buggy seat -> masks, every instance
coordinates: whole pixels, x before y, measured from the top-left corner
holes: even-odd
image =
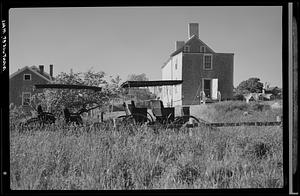
[[[123,104],[126,114],[129,115],[129,111],[131,115],[132,115],[136,122],[142,123],[147,122],[147,108],[137,108],[135,105],[135,104],[133,100],[132,101],[131,99],[130,104],[125,102]],[[127,104],[127,108],[126,106]]]
[[[173,107],[164,107],[163,102],[160,100],[152,100],[151,103],[152,112],[153,114],[160,123],[164,123],[168,121],[174,121],[175,108]]]

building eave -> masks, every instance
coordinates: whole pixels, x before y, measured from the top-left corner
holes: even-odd
[[[167,61],[165,62],[161,68],[162,69],[166,66],[171,59],[173,57],[169,57]]]

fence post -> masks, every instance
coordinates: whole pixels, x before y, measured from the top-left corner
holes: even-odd
[[[101,122],[105,121],[103,120],[104,114],[104,113],[102,110],[101,115]]]

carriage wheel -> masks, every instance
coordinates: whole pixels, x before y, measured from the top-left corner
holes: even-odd
[[[43,123],[46,124],[51,124],[55,123],[56,119],[54,116],[48,116],[44,119],[46,120],[43,120]]]
[[[31,129],[36,127],[40,125],[41,123],[40,119],[38,118],[32,118],[28,120],[27,120],[24,125],[28,128]]]
[[[135,114],[135,119],[133,115],[128,115],[120,116],[117,118],[119,122],[116,122],[115,120],[114,127],[118,127],[120,125],[124,125],[122,126],[128,127],[131,132],[132,133],[137,132],[135,131],[139,130],[140,126],[146,124],[151,124],[153,121],[151,119],[144,115],[139,114]],[[145,122],[138,122],[137,123],[136,118],[139,118],[144,119]]]
[[[179,128],[181,127],[185,127],[189,128],[196,127],[200,125],[200,121],[196,117],[189,115],[187,116],[181,116],[175,117],[175,118],[172,124],[170,125],[173,127]]]
[[[147,124],[152,123],[153,121],[152,119],[144,115],[140,114],[135,114],[134,116],[132,115],[127,115],[119,116],[118,119],[120,119],[122,124],[129,125],[141,125],[146,123]],[[141,120],[145,122],[139,122],[135,120],[138,119],[143,119]]]

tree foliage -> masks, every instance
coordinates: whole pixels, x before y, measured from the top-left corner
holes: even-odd
[[[150,79],[145,75],[147,74],[143,73],[141,74],[131,74],[128,76],[128,80],[131,81],[147,81]]]
[[[127,92],[130,98],[133,98],[137,100],[145,100],[154,99],[156,96],[152,93],[150,92],[148,88],[145,88],[133,87]],[[143,73],[141,74],[132,74],[128,76],[128,80],[131,81],[149,81],[149,78],[145,75],[147,74]]]
[[[236,90],[237,90],[237,94],[255,93],[261,93],[263,88],[263,83],[261,83],[259,78],[258,78],[252,77],[254,78],[249,78],[248,80],[244,81],[241,82],[238,86]]]
[[[35,109],[39,103],[45,110],[50,111],[56,114],[61,114],[64,107],[68,107],[71,111],[76,112],[83,111],[87,111],[91,109],[99,107],[105,109],[111,97],[116,96],[117,93],[114,88],[108,88],[110,87],[106,80],[104,79],[105,73],[101,71],[100,72],[96,72],[91,69],[86,72],[73,73],[73,70],[69,73],[60,73],[55,79],[55,83],[62,84],[89,85],[87,86],[101,86],[103,91],[96,91],[88,89],[44,89],[40,92],[35,94],[32,99],[32,104]]]

